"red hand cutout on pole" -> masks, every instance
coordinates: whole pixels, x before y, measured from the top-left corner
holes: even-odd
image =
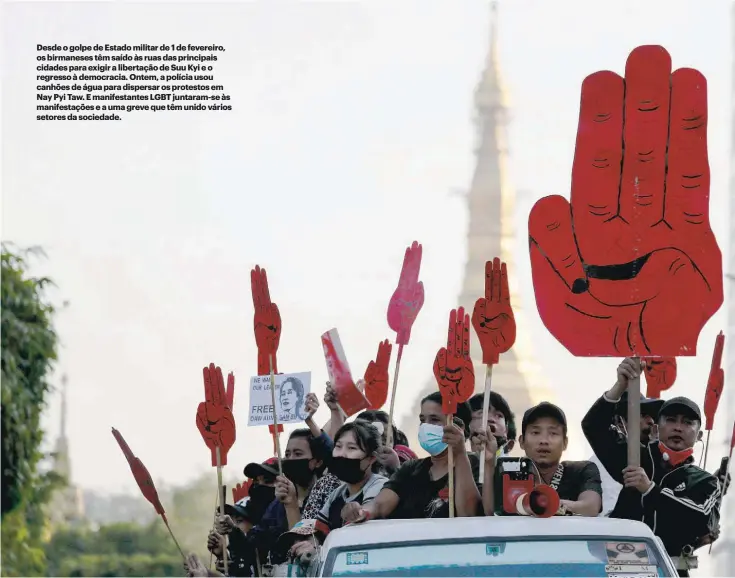
[[[211,450],[212,466],[227,465],[227,453],[236,440],[235,421],[230,407],[229,407],[221,369],[212,363],[207,367],[203,368],[203,373],[205,396],[205,402],[200,403],[197,410],[196,420],[197,426],[207,446]],[[216,449],[219,445],[221,463],[217,465]],[[232,385],[234,390],[234,376],[232,376]],[[228,384],[230,380],[228,376]]]
[[[250,479],[243,483],[239,483],[232,489],[233,503],[237,504],[236,503],[249,496],[249,491],[253,484],[255,480]]]
[[[715,344],[705,397],[704,406],[704,410],[706,421],[705,429],[711,431],[714,424],[714,420],[724,386],[724,371],[722,368],[722,358],[723,354],[725,337],[722,331],[717,335]]]
[[[676,380],[677,372],[677,363],[675,357],[663,357],[659,358],[645,358],[645,362],[644,373],[647,385],[646,397],[651,398],[660,399],[662,392],[671,388]]]
[[[722,256],[709,222],[710,175],[707,148],[707,82],[698,70],[683,68],[671,73],[671,58],[662,46],[640,46],[629,54],[624,79],[609,70],[595,73],[583,80],[576,148],[572,173],[571,204],[558,194],[540,199],[529,214],[530,252],[534,287],[538,311],[547,329],[575,356],[694,356],[700,330],[723,303]]]
[[[516,326],[513,312],[511,305],[506,264],[496,258],[492,261],[487,261],[485,267],[485,296],[478,299],[475,304],[472,315],[472,324],[477,334],[483,353],[483,364],[497,364],[499,360],[499,355],[506,352],[513,346],[516,336]]]
[[[389,366],[392,349],[391,343],[387,340],[379,343],[377,355],[374,361],[370,361],[364,375],[365,386],[364,393],[370,402],[369,409],[376,410],[380,410],[387,401],[388,393]]]
[[[396,344],[404,345],[409,343],[412,326],[424,303],[424,290],[423,283],[418,280],[422,255],[422,246],[415,241],[406,250],[398,285],[391,298],[388,307],[387,317],[389,326],[397,333]]]
[[[143,495],[153,506],[157,514],[163,518],[164,522],[168,523],[166,517],[164,509],[158,496],[156,488],[148,471],[140,459],[135,456],[119,431],[112,427],[112,432],[127,460],[134,477]]]
[[[258,375],[270,375],[270,366],[269,355],[273,355],[273,372],[278,373],[276,358],[282,327],[280,312],[276,304],[271,301],[268,285],[266,270],[256,265],[255,269],[251,270],[251,285],[254,308],[254,330],[256,343],[258,350]]]
[[[456,414],[457,404],[468,400],[474,392],[475,379],[473,366],[470,356],[470,320],[469,315],[465,315],[464,309],[460,307],[457,311],[453,309],[450,313],[447,344],[446,348],[442,347],[436,355],[433,370],[442,395],[443,414]]]

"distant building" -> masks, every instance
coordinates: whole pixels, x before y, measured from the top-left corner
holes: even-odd
[[[548,386],[536,363],[531,346],[526,308],[521,298],[515,255],[515,193],[508,174],[508,149],[507,124],[508,98],[500,70],[497,27],[497,2],[492,2],[490,18],[490,45],[481,77],[475,93],[475,123],[477,134],[475,153],[476,164],[470,188],[466,196],[469,218],[467,237],[467,255],[461,293],[455,305],[462,306],[470,316],[476,300],[484,295],[486,262],[498,257],[507,264],[511,300],[517,327],[517,337],[513,348],[501,355],[499,364],[493,368],[492,389],[503,395],[517,416],[520,430],[520,417],[526,409],[542,401],[556,402],[556,395]],[[419,399],[439,389],[433,376],[423,388],[398,425],[405,431],[413,448],[417,438]],[[486,367],[482,362],[482,353],[478,338],[472,329],[471,334],[471,355],[475,369],[475,393],[484,392]]]
[[[68,408],[67,403],[67,378],[65,374],[61,379],[62,383],[61,396],[61,419],[60,432],[55,445],[52,470],[66,480],[67,485],[55,492],[48,506],[48,513],[52,528],[68,525],[74,525],[82,523],[85,517],[84,503],[81,490],[73,484],[68,438],[66,430]]]

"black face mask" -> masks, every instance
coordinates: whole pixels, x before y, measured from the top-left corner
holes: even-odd
[[[258,484],[253,484],[249,491],[250,500],[248,503],[248,509],[254,524],[258,524],[260,522],[265,511],[270,504],[275,498],[275,488],[269,486]]]
[[[284,459],[282,462],[283,474],[293,483],[297,486],[303,488],[308,488],[311,483],[314,473],[310,466],[311,459],[307,458],[301,459]]]
[[[362,469],[362,461],[366,458],[350,458],[339,456],[341,457],[333,457],[329,465],[329,471],[339,479],[350,484],[355,484],[361,481],[365,476],[365,470]]]

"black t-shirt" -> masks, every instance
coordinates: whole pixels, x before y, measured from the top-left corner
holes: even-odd
[[[398,469],[383,487],[391,490],[399,496],[400,501],[396,509],[388,518],[395,519],[444,518],[449,516],[448,493],[448,474],[437,480],[432,480],[430,476],[431,458],[425,458],[406,462]],[[473,454],[468,454],[473,474],[473,479],[477,479],[479,468],[479,458]]]
[[[565,461],[560,463],[564,468],[562,477],[558,484],[557,492],[562,500],[576,501],[581,493],[585,491],[593,491],[602,496],[602,484],[599,469],[595,463],[588,461]]]

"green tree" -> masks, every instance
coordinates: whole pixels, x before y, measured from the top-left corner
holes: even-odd
[[[46,299],[44,288],[52,282],[48,279],[32,277],[27,274],[27,256],[39,253],[38,249],[14,252],[3,243],[1,262],[1,339],[2,343],[0,453],[2,485],[1,509],[2,521],[2,574],[7,576],[38,575],[44,572],[44,557],[40,545],[45,524],[42,506],[49,498],[58,479],[51,475],[43,475],[38,472],[38,464],[43,455],[39,449],[44,435],[40,425],[40,419],[50,387],[47,378],[51,365],[56,358],[57,339],[52,323],[53,308]]]
[[[96,530],[67,528],[55,532],[46,548],[49,575],[57,576],[183,576],[183,562],[179,553],[159,518],[145,526],[132,523],[120,523],[103,526]]]

